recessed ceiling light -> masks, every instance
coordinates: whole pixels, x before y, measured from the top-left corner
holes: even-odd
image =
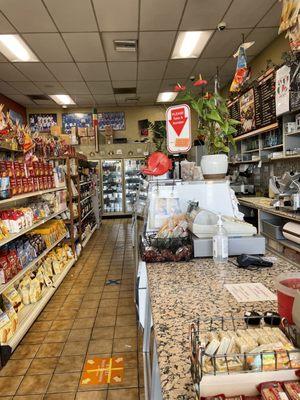
[[[157,102],[170,102],[174,101],[176,97],[179,94],[176,92],[160,92],[157,98]]]
[[[19,35],[12,34],[14,35],[0,35],[0,50],[3,55],[12,62],[39,62],[38,58],[35,55]]]
[[[172,55],[171,59],[192,58],[198,58],[202,52],[205,46],[212,35],[213,31],[189,31],[185,32],[180,32],[177,38],[174,49]]]
[[[57,104],[62,105],[74,105],[76,104],[73,100],[69,95],[59,94],[61,95],[50,95],[50,96]]]

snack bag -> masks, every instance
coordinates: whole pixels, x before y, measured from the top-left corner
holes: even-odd
[[[240,91],[243,84],[249,77],[249,70],[247,66],[247,62],[245,49],[243,45],[239,46],[238,55],[237,65],[234,77],[232,83],[230,87],[230,92],[236,92]]]
[[[17,290],[13,287],[10,287],[4,291],[3,294],[3,298],[8,300],[12,305],[17,313],[24,307],[21,297]]]

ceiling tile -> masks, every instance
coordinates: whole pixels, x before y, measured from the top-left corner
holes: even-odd
[[[278,27],[274,28],[255,28],[247,37],[247,41],[255,41],[255,43],[252,47],[247,50],[247,55],[257,55],[278,36]]]
[[[134,80],[136,79],[137,71],[137,63],[135,62],[109,62],[108,65],[112,81],[113,80]]]
[[[167,61],[143,61],[138,63],[138,80],[162,79],[167,63]]]
[[[40,63],[15,63],[16,67],[25,75],[31,80],[34,81],[55,81],[55,79],[53,76],[45,66],[44,64]]]
[[[126,103],[126,100],[129,99],[135,99],[137,96],[134,94],[118,94],[120,95],[115,95],[116,100],[118,103],[123,102],[121,103]]]
[[[22,73],[18,71],[16,67],[11,64],[7,63],[0,63],[0,78],[6,81],[28,81],[28,77],[27,79]]]
[[[26,34],[23,36],[32,49],[41,60],[45,62],[58,62],[73,61],[61,37],[58,33],[38,33],[34,34]]]
[[[139,43],[139,60],[165,60],[169,59],[169,58],[176,35],[176,31],[168,31],[166,32],[140,32]]]
[[[91,33],[66,33],[62,35],[75,61],[89,62],[98,61],[104,61],[104,55],[100,39],[99,33],[95,32]]]
[[[156,92],[152,94],[147,93],[141,94],[138,95],[139,99],[139,103],[154,103],[156,101],[157,97],[157,92]]]
[[[178,26],[182,13],[185,4],[185,0],[164,0],[163,2],[160,0],[141,0],[140,23],[140,30],[177,30]]]
[[[74,100],[77,105],[93,106],[95,103],[95,101],[92,95],[88,94],[77,94],[79,95],[74,94],[73,96],[72,94],[72,99]]]
[[[168,63],[167,68],[165,73],[165,77],[166,79],[173,78],[187,78],[188,76],[191,72],[196,63],[196,59],[188,59],[186,60],[170,60]]]
[[[214,29],[221,20],[225,13],[231,1],[232,0],[217,0],[201,1],[201,5],[199,0],[188,0],[188,1],[183,17],[180,27],[181,30],[199,30]]]
[[[224,18],[227,24],[227,28],[243,28],[254,27],[260,20],[270,8],[274,4],[274,0],[263,0],[265,1],[257,0],[234,0],[226,14]]]
[[[69,94],[79,94],[77,95],[86,94],[90,94],[89,90],[85,83],[86,82],[61,82],[61,83],[66,90],[67,90]]]
[[[80,32],[97,31],[97,26],[90,0],[45,0],[45,3],[55,22],[61,32]]]
[[[19,94],[19,91],[15,88],[13,87],[9,84],[5,82],[1,81],[0,82],[0,93],[4,95],[17,94]]]
[[[136,80],[129,80],[127,81],[112,81],[112,84],[113,88],[123,88],[136,87]]]
[[[44,6],[40,0],[28,0],[24,1],[16,0],[0,0],[0,8],[1,10],[15,27],[21,32],[53,32],[57,31],[54,24],[51,19]]]
[[[94,5],[96,14],[98,20],[100,31],[137,31],[138,27],[138,0],[93,0]]]
[[[57,108],[57,104],[54,101],[50,99],[45,99],[47,100],[35,100],[35,104],[36,103],[41,106],[56,106]]]
[[[282,7],[282,3],[278,1],[276,1],[274,5],[269,11],[262,19],[257,26],[260,27],[278,27],[279,25],[281,14]]]
[[[9,95],[8,97],[20,104],[23,105],[31,105],[35,103],[26,96],[21,94],[16,94],[14,95]]]
[[[26,95],[37,94],[43,94],[42,90],[37,87],[34,83],[30,82],[11,82],[11,85],[21,92],[21,93]]]
[[[142,93],[145,94],[152,93],[159,90],[161,80],[141,80],[137,82],[137,92],[138,94]]]
[[[45,94],[51,95],[58,94],[66,94],[67,92],[62,86],[61,84],[57,82],[45,81],[43,82],[34,82],[38,88],[39,87]]]
[[[204,50],[202,54],[202,58],[215,58],[216,56],[221,57],[228,57],[232,56],[237,49],[241,42],[242,38],[242,34],[247,35],[250,31],[250,29],[231,29],[233,30],[228,29],[221,32],[217,31],[213,34],[212,38]]]
[[[16,31],[14,28],[2,14],[0,14],[0,33],[3,34],[8,34],[15,33]],[[0,2],[0,6],[1,8],[1,4]]]
[[[58,81],[78,81],[82,80],[81,74],[80,73],[75,63],[46,63],[47,66],[51,71],[54,75]]]
[[[116,104],[114,95],[93,95],[97,103],[98,104],[103,105],[107,104],[110,105],[114,105]]]
[[[104,63],[77,63],[78,67],[86,81],[101,81],[110,80],[109,77],[107,68],[106,63],[102,62]]]
[[[202,77],[207,80],[211,78],[216,72],[217,67],[221,67],[227,60],[227,58],[216,58],[202,59],[201,57],[197,63],[193,71],[193,75],[197,76],[201,73]]]
[[[89,87],[91,93],[94,94],[113,94],[113,90],[110,81],[106,81],[100,82],[101,81],[95,82],[91,81],[93,82],[86,82],[88,87]]]
[[[105,49],[106,55],[108,61],[137,61],[137,52],[119,52],[115,51],[113,40],[137,40],[138,36],[138,32],[104,32],[102,35],[103,44]]]

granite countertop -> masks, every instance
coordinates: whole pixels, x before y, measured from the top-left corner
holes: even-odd
[[[238,200],[241,205],[243,205],[253,207],[282,217],[295,220],[300,221],[300,213],[295,212],[291,211],[282,210],[278,210],[271,206],[270,203],[272,199],[265,197],[239,197]]]
[[[212,259],[195,259],[189,262],[175,263],[161,263],[147,264],[148,281],[158,358],[163,396],[163,400],[189,400],[195,398],[190,371],[189,350],[189,327],[191,322],[199,317],[224,316],[232,314],[243,316],[245,310],[255,309],[259,311],[276,310],[278,305],[273,301],[249,303],[238,303],[235,299],[224,287],[225,283],[261,282],[271,290],[275,291],[275,277],[284,271],[299,271],[297,267],[272,254],[268,253],[274,263],[273,268],[250,271],[238,268],[230,263],[215,265]]]

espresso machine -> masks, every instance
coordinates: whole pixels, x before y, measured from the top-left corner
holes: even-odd
[[[300,173],[296,172],[285,172],[281,178],[275,177],[271,177],[269,181],[269,189],[270,197],[274,197],[271,203],[272,207],[284,209],[288,211],[300,211]]]

